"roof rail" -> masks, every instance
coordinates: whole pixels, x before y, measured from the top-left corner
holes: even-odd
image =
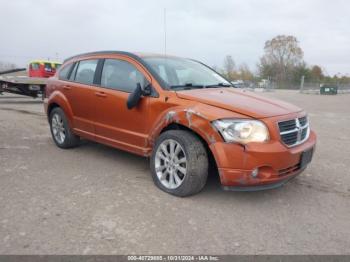
[[[64,60],[64,63],[69,60],[83,56],[93,55],[110,54],[116,54],[127,55],[133,57],[139,57],[134,54],[134,53],[124,51],[108,50],[104,51],[99,51],[83,53],[76,55],[70,57]]]

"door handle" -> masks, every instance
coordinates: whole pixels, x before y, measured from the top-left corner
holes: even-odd
[[[71,88],[71,87],[67,85],[63,85],[63,89],[68,90],[72,89]]]
[[[106,97],[107,95],[103,92],[95,92],[95,95],[99,97]]]

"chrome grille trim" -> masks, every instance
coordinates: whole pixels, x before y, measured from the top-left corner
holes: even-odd
[[[305,116],[303,117],[302,117],[280,121],[277,124],[278,127],[280,132],[280,137],[283,143],[288,147],[293,147],[301,144],[305,142],[309,137],[310,131],[308,118]],[[293,123],[292,121],[294,121],[294,125]]]

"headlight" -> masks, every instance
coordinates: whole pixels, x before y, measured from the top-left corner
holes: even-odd
[[[269,133],[267,128],[263,122],[255,120],[243,120],[225,119],[221,119],[223,120],[218,120],[211,122],[221,134],[226,142],[236,142],[244,144],[251,142],[266,142],[269,138]]]

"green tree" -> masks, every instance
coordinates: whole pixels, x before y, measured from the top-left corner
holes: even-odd
[[[300,64],[294,67],[293,74],[293,82],[294,86],[298,86],[299,85],[302,78],[304,75],[304,81],[310,81],[311,79],[311,70],[310,70],[305,62],[301,62]]]

